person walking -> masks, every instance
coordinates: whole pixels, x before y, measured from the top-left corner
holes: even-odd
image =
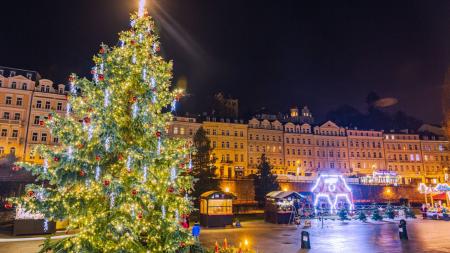
[[[193,235],[195,239],[198,243],[199,239],[200,231],[201,231],[200,224],[197,222],[195,222],[194,226],[192,228],[192,237]]]

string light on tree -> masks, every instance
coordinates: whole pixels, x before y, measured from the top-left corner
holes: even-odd
[[[36,175],[39,181],[45,180],[46,184],[34,184],[26,187],[31,196],[14,200],[28,210],[42,213],[49,222],[64,218],[70,220],[68,230],[77,229],[77,233],[70,237],[45,243],[42,252],[138,252],[173,253],[178,251],[181,245],[188,245],[193,243],[190,233],[179,225],[179,215],[191,213],[192,203],[187,193],[192,189],[192,177],[187,173],[178,173],[178,169],[183,169],[190,151],[184,140],[168,140],[165,131],[166,126],[172,119],[172,113],[180,96],[180,91],[171,89],[172,63],[159,56],[160,47],[154,21],[146,14],[145,1],[140,0],[138,11],[131,16],[131,28],[120,33],[116,48],[102,44],[94,59],[91,80],[70,75],[71,88],[67,95],[67,117],[56,116],[42,125],[51,128],[51,133],[61,141],[59,147],[39,146],[37,151],[47,162],[45,166],[25,163],[17,164]]]

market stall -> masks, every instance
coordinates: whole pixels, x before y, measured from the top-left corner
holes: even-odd
[[[290,223],[292,219],[298,210],[300,208],[306,205],[306,198],[300,194],[296,192],[292,191],[274,191],[266,194],[265,215],[265,221],[268,222],[278,224],[286,224]]]
[[[236,197],[231,193],[219,191],[209,191],[202,194],[200,198],[200,225],[207,227],[224,227],[227,225],[232,225],[233,213],[233,209],[232,205],[233,201]]]
[[[446,183],[438,184],[434,187],[421,183],[418,188],[420,193],[424,194],[426,210],[425,217],[433,219],[437,219],[450,220],[448,206],[450,202],[450,186]]]
[[[14,235],[29,235],[50,234],[55,233],[56,229],[55,222],[49,221],[44,218],[42,214],[26,212],[24,208],[18,207],[16,209],[16,216],[14,221],[13,232]]]

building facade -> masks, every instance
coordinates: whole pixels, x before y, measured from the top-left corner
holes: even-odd
[[[248,129],[248,125],[242,121],[212,118],[208,118],[201,123],[210,140],[213,149],[212,154],[215,159],[215,165],[217,169],[217,176],[224,178],[235,178],[245,176],[249,174],[248,169],[248,151],[247,147]]]
[[[254,118],[248,122],[248,172],[244,174],[255,174],[257,171],[257,167],[260,161],[262,154],[265,154],[267,159],[273,167],[274,172],[278,174],[284,174],[285,171],[283,140],[283,125],[278,120],[272,121],[266,120],[258,120]]]
[[[54,145],[58,143],[58,139],[53,139],[49,132],[43,127],[41,122],[53,111],[64,111],[66,98],[65,97],[65,85],[61,84],[55,88],[52,81],[45,79],[41,79],[37,72],[33,71],[3,67],[0,67],[0,113],[1,117],[0,124],[0,155],[6,155],[11,154],[15,155],[18,159],[30,162],[42,162],[39,156],[33,153],[33,149],[36,144],[45,144]]]

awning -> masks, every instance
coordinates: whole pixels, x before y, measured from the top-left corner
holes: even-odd
[[[448,199],[446,197],[446,193],[440,193],[432,196],[433,200],[444,200]]]

